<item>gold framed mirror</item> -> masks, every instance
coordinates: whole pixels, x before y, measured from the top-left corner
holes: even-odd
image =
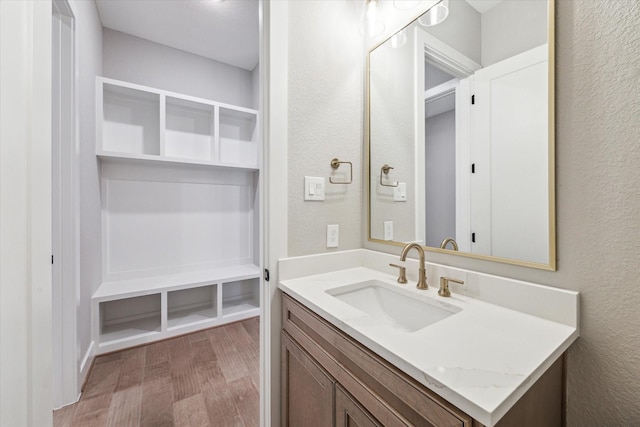
[[[556,270],[555,221],[554,0],[500,0],[489,2],[469,0],[449,0],[447,18],[437,25],[425,26],[428,11],[370,50],[367,56],[365,134],[368,181],[368,241],[397,245],[418,242],[428,250],[549,270]]]

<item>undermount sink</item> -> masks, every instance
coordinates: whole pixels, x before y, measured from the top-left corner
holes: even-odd
[[[328,294],[380,321],[396,329],[406,332],[413,332],[446,318],[460,311],[461,308],[445,304],[440,304],[436,301],[430,302],[407,295],[395,289],[390,285],[377,280],[370,280],[327,290]]]

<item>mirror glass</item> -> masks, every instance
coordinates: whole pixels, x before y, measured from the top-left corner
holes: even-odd
[[[448,16],[443,22],[429,27],[425,14],[370,51],[368,57],[367,119],[369,150],[369,240],[399,244],[417,242],[436,251],[444,247],[453,253],[555,270],[553,98],[553,28],[549,14],[554,8],[547,0],[448,0]]]

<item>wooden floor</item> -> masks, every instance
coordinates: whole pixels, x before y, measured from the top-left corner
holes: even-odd
[[[80,401],[54,412],[54,427],[88,426],[194,426],[240,426],[251,427],[259,425],[259,325],[258,317],[241,322],[201,331],[197,333],[107,355],[97,357]]]

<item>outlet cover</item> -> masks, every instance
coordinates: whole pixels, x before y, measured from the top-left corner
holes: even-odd
[[[335,224],[336,225],[327,225],[327,240],[326,247],[329,248],[337,248],[339,245],[339,225]]]
[[[384,221],[384,240],[388,241],[392,241],[393,239],[393,221]]]

